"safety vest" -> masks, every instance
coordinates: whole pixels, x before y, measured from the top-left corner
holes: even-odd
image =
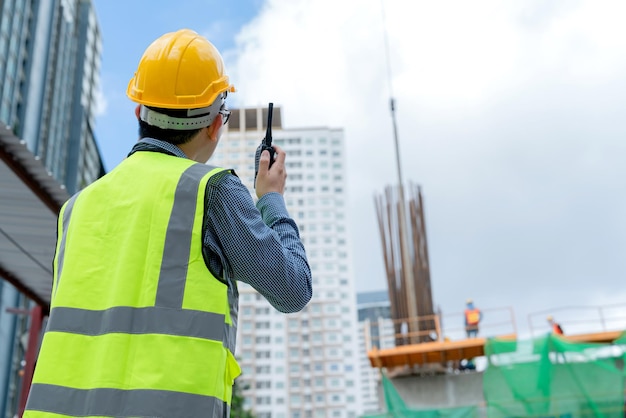
[[[234,357],[238,299],[236,284],[227,279],[225,283],[210,273],[202,253],[205,192],[209,178],[223,170],[182,158],[151,152],[137,152],[126,159],[112,171],[73,197],[62,207],[59,217],[50,315],[37,363],[24,417],[63,416],[221,417],[229,413],[233,381],[241,372]]]
[[[558,323],[554,322],[552,326],[553,330],[553,333],[557,335],[563,335],[563,331],[561,327]]]
[[[466,309],[465,312],[466,321],[467,325],[476,325],[479,323],[480,319],[480,310],[478,309]]]

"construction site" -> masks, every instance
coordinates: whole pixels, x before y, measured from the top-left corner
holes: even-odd
[[[624,306],[567,307],[532,313],[528,317],[528,332],[521,336],[513,309],[509,307],[479,310],[468,299],[466,311],[447,315],[434,309],[425,225],[423,196],[419,187],[413,186],[406,192],[401,188],[387,188],[385,194],[375,198],[387,276],[391,319],[367,320],[362,331],[366,334],[367,354],[371,366],[379,371],[380,414],[371,414],[367,417],[624,417],[624,390],[626,347]],[[557,325],[552,314],[556,314],[562,323]]]
[[[303,146],[286,153],[299,159],[290,167],[294,220],[315,219],[300,229],[308,240],[317,227],[325,233],[319,243],[309,240],[306,247],[317,253],[315,273],[326,270],[322,281],[317,276],[322,302],[288,317],[276,313],[254,288],[242,286],[241,303],[240,330],[237,356],[244,378],[232,381],[247,383],[243,393],[236,393],[252,418],[354,418],[364,411],[360,418],[498,418],[531,417],[541,418],[626,417],[626,305],[564,306],[561,300],[523,316],[512,307],[516,301],[502,298],[502,306],[483,305],[480,300],[465,299],[465,310],[452,312],[442,311],[434,297],[426,213],[428,199],[421,186],[404,179],[388,50],[386,54],[396,177],[368,203],[375,208],[380,252],[375,255],[383,260],[385,293],[388,297],[389,316],[374,316],[356,324],[352,296],[354,278],[351,265],[373,255],[364,253],[348,256],[347,209],[343,128],[283,129],[280,107],[270,125],[275,127],[280,147]],[[107,174],[91,125],[92,111],[64,118],[85,137],[66,135],[57,140],[64,152],[53,149],[54,140],[28,138],[27,120],[49,120],[42,116],[25,118],[36,109],[61,109],[41,103],[56,103],[38,73],[27,80],[0,83],[0,91],[32,85],[38,88],[43,99],[33,102],[29,114],[21,103],[7,101],[11,118],[0,115],[0,418],[21,417],[25,411],[42,340],[50,313],[55,242],[61,208],[73,194]],[[242,158],[238,175],[256,176],[250,158],[264,130],[268,108],[233,109],[222,146]],[[354,346],[365,351],[361,357],[375,374],[376,407],[361,409]],[[294,183],[323,170],[312,164],[320,161],[336,163],[325,171],[327,189],[315,196],[313,184],[322,181],[311,176],[311,183]],[[24,33],[23,46],[14,68],[32,68],[28,60],[31,38]],[[82,79],[82,55],[74,72],[60,65],[54,73]],[[99,72],[99,41],[86,47],[95,58],[93,73]],[[0,2],[5,17],[14,15],[19,2]],[[75,101],[87,95],[79,89],[94,87],[85,82],[76,84]],[[31,2],[29,7],[50,8],[45,2]],[[84,15],[95,32],[95,18]],[[90,1],[77,2],[89,12]],[[312,207],[312,197],[319,198],[319,208]],[[100,39],[85,31],[85,40]],[[340,217],[324,217],[336,210]],[[68,52],[80,50],[68,43]],[[349,340],[356,333],[364,338]]]

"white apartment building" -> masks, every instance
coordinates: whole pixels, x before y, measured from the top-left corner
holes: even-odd
[[[286,315],[277,311],[250,286],[239,282],[240,302],[237,353],[242,369],[242,375],[236,382],[244,388],[247,406],[259,418],[347,418],[358,417],[363,411],[361,399],[356,301],[348,242],[346,203],[345,152],[343,130],[323,127],[291,129],[282,129],[281,109],[275,106],[272,125],[274,144],[281,146],[287,153],[286,166],[288,174],[285,197],[289,213],[297,222],[313,274],[313,299],[302,312]],[[255,198],[253,187],[255,152],[266,132],[267,107],[234,110],[216,152],[208,164],[233,168]]]

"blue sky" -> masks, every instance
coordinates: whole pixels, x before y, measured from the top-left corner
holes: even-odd
[[[103,36],[102,87],[106,105],[96,124],[97,136],[108,170],[121,161],[137,138],[133,104],[125,96],[126,87],[146,46],[163,33],[187,26],[207,36],[223,52],[230,77],[238,90],[230,105],[256,106],[272,102],[282,109],[284,128],[323,126],[345,130],[348,220],[356,291],[384,289],[386,281],[373,197],[397,181],[391,121],[388,108],[389,88],[383,41],[383,21],[387,28],[390,49],[391,79],[395,100],[404,180],[423,186],[435,304],[447,312],[460,312],[467,297],[481,307],[513,306],[522,330],[530,313],[550,309],[559,321],[561,306],[626,304],[626,192],[626,29],[624,0],[481,0],[470,2],[463,0],[262,0],[229,2],[199,1],[94,0]],[[545,325],[545,313],[538,322]]]

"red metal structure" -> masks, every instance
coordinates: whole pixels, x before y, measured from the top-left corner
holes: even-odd
[[[30,316],[29,340],[25,358],[24,374],[23,376],[20,394],[19,409],[19,416],[21,417],[24,412],[34,372],[38,350],[40,343],[40,338],[44,315],[42,307],[38,305],[31,309]]]

